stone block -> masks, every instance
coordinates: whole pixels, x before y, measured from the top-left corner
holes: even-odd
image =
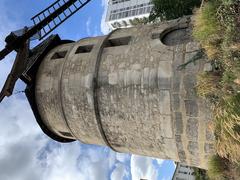
[[[179,44],[174,47],[175,48],[174,51],[175,51],[175,55],[179,55],[183,55],[184,50],[185,48],[184,49],[184,44]],[[177,56],[175,56],[174,60],[179,59],[175,57]]]
[[[171,62],[167,61],[161,61],[159,62],[158,71],[158,78],[170,78],[172,75],[172,69]]]
[[[142,69],[142,65],[140,64],[133,64],[132,67],[133,70],[141,70]]]
[[[93,74],[92,73],[87,75],[84,77],[84,84],[85,88],[90,89],[91,89],[92,85],[93,78]]]
[[[108,78],[110,86],[111,85],[116,85],[118,82],[118,74],[116,73],[110,73]]]
[[[149,85],[149,77],[150,69],[148,68],[144,68],[143,71],[142,76],[142,80],[141,85],[142,83],[143,87],[147,88]]]
[[[124,85],[127,86],[131,85],[132,84],[131,77],[131,72],[132,71],[129,70],[125,71],[124,78]]]
[[[157,69],[150,69],[149,76],[149,87],[154,88],[157,86],[157,76],[158,78],[157,73]]]
[[[200,158],[196,156],[189,158],[191,165],[191,166],[195,166],[198,167],[199,166]]]
[[[180,162],[185,163],[186,163],[186,155],[184,151],[179,151],[178,154]]]
[[[181,135],[175,135],[175,140],[178,151],[184,151],[183,144],[182,145]]]
[[[189,153],[194,156],[198,156],[199,152],[198,154],[199,146],[198,148],[198,143],[193,141],[189,141],[188,144],[187,148]]]
[[[160,54],[159,58],[160,62],[164,61],[166,62],[170,62],[170,64],[173,60],[173,47],[169,46],[161,46],[161,49],[158,49],[159,54]]]
[[[183,126],[182,113],[180,112],[176,112],[174,113],[175,121],[175,126],[176,134],[182,134],[183,132]]]
[[[172,88],[173,92],[179,93],[178,92],[180,91],[181,77],[179,76],[173,76],[172,81]]]
[[[170,92],[166,90],[161,90],[163,91],[160,91],[159,99],[160,103],[159,102],[160,113],[163,114],[169,114],[171,113],[170,100]]]
[[[199,43],[194,41],[195,42],[191,42],[187,43],[186,48],[186,52],[191,52],[198,51],[200,48],[200,44]]]
[[[189,140],[197,141],[198,139],[198,119],[194,118],[190,118],[187,120],[186,133]]]
[[[198,115],[198,110],[199,112],[198,108],[198,105],[196,101],[192,100],[184,100],[186,112],[186,115],[192,117],[197,117]]]
[[[134,85],[140,85],[141,83],[141,72],[136,70],[132,70],[134,71],[131,71],[131,80]]]
[[[173,73],[176,74],[176,73],[181,74],[181,69],[180,71],[179,66],[183,64],[184,62],[183,57],[184,59],[184,55],[181,53],[182,54],[177,53],[179,54],[175,54],[175,59],[172,64]]]
[[[172,139],[166,139],[165,142],[165,155],[169,157],[173,157],[173,159],[177,159],[176,154],[176,144],[174,140],[175,139],[170,138]]]
[[[161,89],[170,89],[171,87],[171,79],[169,78],[158,78],[158,88]]]
[[[214,148],[214,144],[210,143],[212,144],[206,143],[205,142],[204,149],[205,153],[209,154],[213,154],[215,150]]]
[[[108,76],[107,72],[101,72],[100,74],[99,72],[98,79],[98,83],[101,87],[102,86],[108,85],[109,79],[108,81]]]
[[[186,97],[189,99],[193,99],[197,97],[196,88],[195,90],[196,82],[196,75],[194,74],[188,74],[183,77],[183,82],[184,88],[186,92]]]
[[[173,111],[179,111],[180,107],[180,99],[179,94],[173,94],[172,97],[172,105]]]
[[[212,130],[208,127],[206,127],[206,140],[209,141],[214,141],[215,137],[213,131],[214,130]]]
[[[168,138],[172,138],[173,136],[173,132],[172,121],[171,116],[164,115],[160,117],[161,125],[162,125],[161,128],[161,135],[164,137]]]
[[[181,137],[181,135],[175,135],[175,138],[176,142],[182,142]]]
[[[120,86],[124,86],[124,83],[125,71],[122,70],[118,72],[118,83]],[[108,77],[108,76],[107,75],[107,77]]]

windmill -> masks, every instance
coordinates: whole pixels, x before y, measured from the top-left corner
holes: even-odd
[[[42,43],[38,45],[38,50],[42,51],[42,53],[37,53],[35,48],[32,50],[29,49],[29,42],[34,39],[38,39],[41,40],[45,38],[55,29],[74,14],[79,10],[89,3],[92,0],[58,0],[31,18],[33,25],[32,27],[25,27],[19,30],[11,32],[5,39],[6,44],[4,49],[0,50],[0,62],[6,56],[13,51],[16,51],[17,53],[13,66],[2,89],[0,93],[0,102],[7,96],[11,96],[16,82],[20,77],[25,83],[29,84],[32,80],[31,73],[38,62],[38,55],[41,54],[48,48],[48,49],[52,47],[54,43],[61,43],[60,39],[57,35],[48,37]]]

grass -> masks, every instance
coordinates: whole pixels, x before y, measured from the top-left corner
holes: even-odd
[[[220,86],[218,82],[219,80],[219,76],[217,74],[215,75],[212,73],[204,72],[206,73],[199,74],[197,78],[197,92],[199,96],[210,98],[212,99],[212,98],[216,97],[220,88]]]
[[[240,175],[240,164],[233,163],[228,160],[228,159],[220,157],[220,156],[216,154],[217,155],[213,155],[209,160],[208,165],[209,168],[207,172],[207,175],[210,180],[232,180],[239,179]]]
[[[237,0],[208,0],[203,5],[196,13],[196,18],[194,26],[193,35],[195,39],[199,41],[208,57],[209,61],[213,66],[213,70],[210,72],[199,74],[198,79],[197,90],[199,95],[209,100],[212,104],[214,115],[214,128],[216,140],[216,148],[218,155],[232,163],[239,164],[240,160],[240,34],[239,36],[240,28],[240,2]],[[213,161],[217,161],[216,156]],[[217,172],[217,168],[216,171],[212,170],[213,172]]]
[[[224,97],[226,98],[221,99],[221,101],[216,104],[214,108],[215,122],[215,127],[216,147],[217,151],[219,155],[232,161],[237,163],[240,162],[239,148],[240,146],[240,94],[235,95],[237,96]]]
[[[196,19],[193,34],[195,38],[199,40],[202,45],[202,47],[206,50],[207,54],[211,59],[216,58],[219,52],[219,45],[221,41],[220,37],[219,36],[221,28],[220,29],[220,24],[217,20],[217,16],[215,10],[219,5],[219,2],[215,1],[210,2],[201,9],[196,12]]]
[[[227,168],[226,164],[225,163],[222,158],[217,155],[214,155],[210,158],[208,166],[209,167],[208,171],[208,175],[211,180],[223,180],[228,179],[225,176],[224,172]]]

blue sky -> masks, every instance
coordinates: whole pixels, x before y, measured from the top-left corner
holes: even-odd
[[[128,179],[138,180],[141,178],[147,178],[150,180],[166,180],[171,179],[175,167],[172,161],[165,161],[158,159],[144,157],[135,155],[116,153],[107,148],[93,145],[87,145],[77,142],[66,144],[61,144],[50,139],[42,133],[36,122],[29,105],[24,95],[20,93],[5,99],[0,106],[0,179],[9,180],[106,180],[110,179],[115,180],[130,180]],[[57,33],[64,39],[78,40],[85,37],[101,35],[107,33],[107,29],[104,23],[104,12],[106,12],[107,1],[103,0],[93,0],[86,7],[72,17],[52,33]],[[26,25],[31,26],[30,18],[53,2],[53,0],[0,0],[0,47],[3,48],[5,36],[12,31],[19,29]],[[11,53],[5,60],[0,62],[0,85],[1,87],[10,69],[15,53]],[[24,83],[18,82],[14,92],[24,90]]]

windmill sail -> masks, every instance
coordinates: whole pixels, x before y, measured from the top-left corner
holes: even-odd
[[[18,50],[19,47],[25,42],[32,37],[37,35],[40,37],[39,40],[43,39],[45,37],[61,24],[83,7],[91,1],[92,0],[58,0],[52,4],[48,7],[33,17],[32,18],[34,25],[25,32],[20,36],[18,36],[12,32],[5,40],[7,44],[6,44],[5,48],[0,51],[0,60],[4,59],[4,57],[14,50]]]
[[[52,4],[47,8],[42,11],[30,19],[33,21],[34,25],[38,27],[38,31],[41,35],[40,39],[42,39],[45,37],[56,28],[71,16],[88,3],[91,0],[58,0]]]

